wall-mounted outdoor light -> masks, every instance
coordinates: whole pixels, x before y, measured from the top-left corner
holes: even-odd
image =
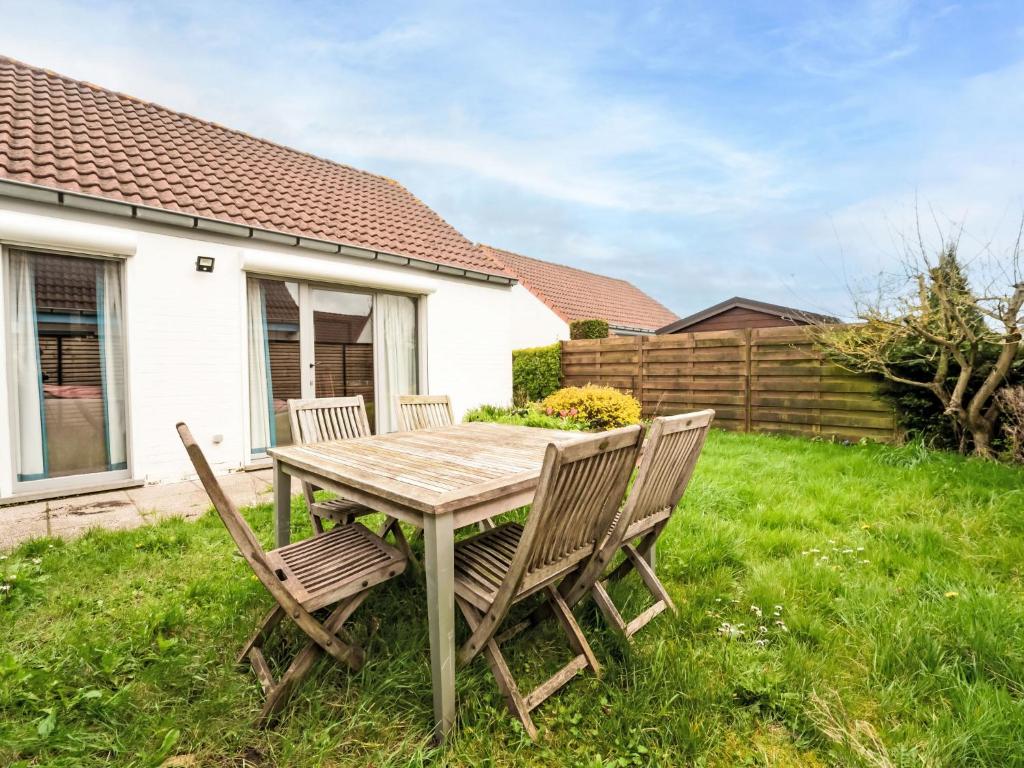
[[[214,265],[215,261],[214,257],[204,256],[198,256],[196,260],[196,271],[211,273],[214,271]]]

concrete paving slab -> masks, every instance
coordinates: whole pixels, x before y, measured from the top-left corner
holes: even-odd
[[[145,521],[125,491],[112,492],[71,498],[50,502],[48,514],[48,528],[50,535],[61,536],[74,536],[96,527],[115,530],[137,527]]]
[[[0,550],[7,550],[28,539],[41,537],[47,535],[47,502],[36,502],[28,504],[4,508],[0,508]]]
[[[157,484],[124,490],[84,495],[63,499],[0,507],[0,550],[8,550],[27,539],[49,535],[74,538],[95,526],[114,530],[130,528],[175,516],[194,520],[212,507],[200,483],[195,480],[174,483]],[[231,473],[219,478],[227,494],[240,507],[272,503],[272,471],[268,470]],[[301,493],[301,484],[296,481],[292,483],[292,494]]]
[[[152,485],[126,491],[128,495],[141,515],[147,520],[153,522],[170,517],[182,517],[186,519],[196,519],[210,509],[211,503],[202,486],[197,482],[178,482],[180,483]]]

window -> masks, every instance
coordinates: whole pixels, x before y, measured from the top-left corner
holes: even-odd
[[[114,260],[66,256],[12,249],[7,253],[5,282],[6,328],[15,480],[18,484],[100,473],[116,473],[127,477],[128,461],[122,263]]]

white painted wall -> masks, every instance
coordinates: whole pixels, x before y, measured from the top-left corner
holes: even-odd
[[[512,349],[518,349],[548,345],[560,340],[569,340],[569,326],[545,304],[521,284],[516,284],[511,289]]]
[[[173,427],[178,420],[187,421],[217,472],[238,469],[247,462],[248,436],[245,275],[242,262],[276,265],[275,274],[288,274],[289,265],[303,264],[301,278],[319,269],[342,285],[339,275],[360,275],[376,284],[423,288],[428,392],[450,394],[457,419],[468,408],[484,402],[505,403],[511,399],[511,289],[507,286],[348,257],[142,222],[137,220],[0,198],[0,212],[6,217],[35,216],[51,223],[54,231],[67,230],[69,222],[117,228],[134,234],[135,254],[126,257],[125,275],[131,469],[135,478],[153,482],[177,480],[194,473]],[[12,494],[11,442],[6,377],[0,377],[0,497]],[[213,274],[195,272],[196,256],[215,256],[216,264]],[[211,442],[215,434],[224,435],[221,444]],[[0,318],[5,316],[0,290]]]

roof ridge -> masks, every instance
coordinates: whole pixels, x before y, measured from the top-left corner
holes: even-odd
[[[206,125],[258,142],[267,146],[282,150],[336,166],[400,186],[408,191],[400,182],[390,177],[361,169],[350,165],[286,145],[280,142],[269,139],[176,109],[127,93],[98,85],[90,81],[76,78],[44,67],[40,67],[0,53],[0,62],[4,62],[66,82],[85,87],[95,92],[120,98],[173,115]]]

